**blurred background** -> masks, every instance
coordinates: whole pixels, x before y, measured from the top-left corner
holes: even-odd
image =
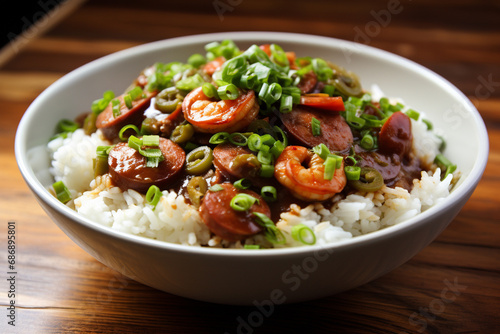
[[[34,0],[8,4],[11,8],[2,10],[2,47],[0,51],[0,99],[2,116],[0,126],[0,157],[3,169],[0,175],[0,220],[19,222],[19,271],[18,328],[7,327],[0,311],[0,333],[118,332],[207,333],[251,332],[300,333],[384,333],[495,333],[499,329],[500,293],[499,285],[500,239],[498,221],[500,202],[497,192],[500,184],[500,0],[363,0],[357,1],[299,0],[201,0],[179,1],[151,0]],[[317,301],[280,307],[260,325],[245,331],[241,321],[247,321],[255,308],[229,307],[192,301],[157,291],[130,280],[105,267],[80,249],[60,231],[38,205],[18,172],[14,155],[14,137],[18,122],[33,99],[61,76],[95,59],[136,45],[174,37],[223,31],[273,31],[302,33],[332,37],[369,45],[406,57],[436,72],[454,84],[470,98],[487,124],[490,138],[490,160],[482,181],[466,206],[439,238],[406,264],[381,278],[351,291]],[[446,283],[454,280],[467,287],[454,302],[441,309],[432,309],[433,301],[439,301]],[[0,306],[7,305],[5,293],[0,292]],[[3,246],[6,231],[2,229],[0,239]]]

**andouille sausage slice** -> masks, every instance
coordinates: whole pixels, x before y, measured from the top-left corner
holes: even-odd
[[[160,137],[159,147],[165,159],[159,163],[157,167],[146,167],[146,158],[133,148],[129,147],[128,144],[123,142],[116,145],[109,153],[108,159],[109,171],[113,182],[122,189],[128,189],[130,188],[145,194],[151,185],[155,185],[162,189],[164,189],[172,183],[176,181],[177,176],[182,172],[185,159],[185,152],[180,146],[168,139]]]
[[[96,123],[97,129],[101,129],[104,136],[111,141],[118,137],[119,132],[123,126],[130,124],[140,126],[145,117],[144,112],[148,107],[153,96],[153,94],[149,94],[146,98],[139,99],[132,102],[132,108],[129,109],[124,102],[124,94],[116,98],[120,101],[120,115],[115,117],[113,113],[111,101],[106,109],[97,116]]]
[[[211,232],[223,239],[232,242],[238,241],[263,231],[263,226],[256,222],[256,217],[252,212],[257,212],[262,213],[271,218],[271,212],[269,207],[263,199],[259,195],[252,191],[248,190],[239,190],[230,183],[221,183],[222,190],[216,191],[207,191],[203,198],[199,211],[202,219]],[[254,203],[250,209],[245,211],[237,211],[231,208],[230,203],[233,197],[240,193],[246,193],[258,199],[258,203]]]
[[[331,151],[339,153],[346,152],[349,150],[353,142],[353,136],[350,127],[342,116],[337,112],[319,110],[311,107],[298,105],[293,108],[291,112],[279,114],[288,133],[303,146],[312,147],[324,143]],[[320,121],[321,134],[317,136],[313,135],[311,123],[313,117]]]
[[[395,153],[401,156],[406,156],[411,152],[413,138],[411,128],[411,120],[407,115],[400,111],[392,114],[385,122],[380,131],[378,140],[379,142],[379,149],[383,152],[389,154]]]
[[[259,166],[252,165],[250,160],[247,164],[241,164],[237,167],[233,162],[236,157],[254,153],[246,147],[233,145],[228,143],[224,144],[220,144],[213,149],[214,162],[213,162],[217,169],[227,178],[234,181],[242,178],[246,178],[252,181],[258,178]]]

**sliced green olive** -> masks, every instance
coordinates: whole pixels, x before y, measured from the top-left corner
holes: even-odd
[[[384,180],[381,174],[376,169],[369,167],[362,167],[360,172],[360,176],[359,180],[350,180],[349,183],[351,186],[360,191],[374,192],[382,188],[384,184]]]
[[[208,184],[204,178],[200,176],[196,176],[196,177],[191,178],[188,183],[187,188],[188,195],[191,202],[195,207],[199,207],[201,203],[201,200],[208,188]]]
[[[160,130],[159,127],[159,123],[156,119],[152,118],[145,118],[142,123],[140,129],[142,134],[149,135],[154,135],[159,134]]]
[[[261,164],[256,155],[248,153],[250,154],[241,154],[237,156],[231,161],[230,168],[236,173],[240,175],[245,175],[254,176],[258,176],[261,168]]]
[[[94,177],[95,177],[106,174],[109,171],[108,158],[107,156],[100,156],[98,155],[94,160],[93,158],[94,173]]]
[[[182,144],[188,142],[193,136],[195,131],[193,126],[188,123],[184,123],[186,124],[181,124],[176,127],[173,131],[170,137],[170,139],[174,142],[178,144]]]
[[[266,121],[262,119],[257,119],[253,121],[252,121],[248,127],[247,130],[249,132],[258,133],[256,134],[262,135],[267,134],[274,135],[274,131],[271,125]]]
[[[199,175],[204,173],[209,170],[212,166],[213,158],[213,153],[211,148],[207,146],[200,146],[187,154],[186,159],[186,173],[193,175]]]
[[[334,73],[333,77],[328,84],[332,84],[339,92],[348,96],[358,96],[362,94],[362,89],[360,81],[358,77],[355,73],[348,71],[336,65],[329,63],[330,67],[332,68]]]
[[[160,111],[164,113],[171,113],[176,110],[178,104],[181,103],[181,99],[179,96],[179,90],[174,87],[170,87],[163,90],[156,96],[155,101],[155,108]]]
[[[93,112],[91,112],[86,116],[84,120],[83,127],[84,132],[86,135],[90,135],[95,132],[96,132],[97,129],[96,124],[97,114]]]

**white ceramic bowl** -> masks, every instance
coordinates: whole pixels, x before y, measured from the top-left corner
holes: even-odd
[[[442,77],[419,65],[396,55],[367,46],[330,38],[298,34],[263,32],[234,32],[180,37],[139,46],[98,59],[66,75],[48,88],[33,102],[20,122],[16,138],[15,151],[20,171],[42,207],[63,231],[77,244],[102,263],[135,280],[152,287],[177,295],[204,301],[242,305],[270,301],[276,304],[310,300],[330,295],[362,285],[396,268],[408,260],[436,238],[457,214],[473,192],[485,168],[488,152],[488,137],[483,121],[471,102],[456,88]],[[49,162],[45,152],[40,146],[46,144],[58,120],[75,116],[89,107],[91,102],[109,88],[120,92],[145,67],[158,61],[185,61],[191,53],[202,52],[205,43],[232,38],[242,49],[254,44],[277,43],[287,50],[294,50],[298,56],[309,55],[328,59],[353,71],[359,75],[365,88],[377,83],[387,95],[401,97],[416,110],[424,111],[437,128],[443,129],[448,143],[446,155],[458,165],[463,174],[462,180],[445,200],[414,218],[395,226],[327,247],[318,246],[254,251],[225,249],[210,249],[165,243],[114,231],[82,217],[55,199],[46,189],[53,181],[48,173]]]

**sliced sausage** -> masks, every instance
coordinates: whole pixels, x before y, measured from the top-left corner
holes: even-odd
[[[253,183],[258,184],[260,180],[259,173],[259,165],[252,164],[251,158],[246,164],[240,164],[237,166],[233,163],[235,158],[239,156],[243,157],[243,155],[252,154],[254,153],[246,147],[233,145],[228,143],[217,145],[213,150],[214,161],[213,162],[217,169],[228,179],[234,181],[244,178],[248,179]]]
[[[217,191],[208,191],[204,196],[199,211],[202,219],[211,232],[223,239],[233,242],[246,238],[262,231],[263,227],[256,221],[256,217],[252,212],[257,212],[262,213],[271,218],[271,212],[267,204],[259,195],[252,191],[248,190],[239,190],[230,183],[223,183],[219,185],[224,189]],[[258,199],[258,203],[254,203],[250,209],[245,211],[237,211],[231,208],[230,203],[233,197],[240,193],[246,193]]]
[[[323,143],[333,152],[342,153],[348,151],[352,145],[353,141],[353,136],[350,127],[342,116],[337,112],[325,111],[321,111],[317,109],[305,106],[298,105],[293,108],[291,112],[280,114],[281,119],[288,133],[303,146],[312,147]],[[313,136],[311,122],[313,117],[320,121],[321,134],[317,136]]]
[[[400,156],[406,156],[410,153],[412,146],[412,141],[411,120],[407,115],[401,112],[394,112],[386,121],[382,127],[379,134],[379,150],[387,154],[397,154]]]
[[[361,158],[358,162],[358,167],[371,167],[377,170],[382,176],[385,184],[391,183],[399,174],[401,170],[401,162],[399,156],[395,154],[390,155],[379,152],[373,151],[367,152],[356,152],[356,155]]]
[[[317,83],[318,83],[317,77],[314,71],[310,71],[303,76],[297,85],[297,86],[301,91],[302,94],[311,93],[314,89],[315,88]]]
[[[120,115],[115,117],[113,113],[111,101],[106,109],[97,116],[96,127],[101,130],[104,136],[111,141],[118,137],[119,132],[123,126],[130,124],[135,125],[139,127],[145,117],[144,112],[148,107],[150,103],[152,95],[132,102],[132,108],[130,109],[126,106],[123,99],[125,95],[122,95],[116,98],[120,101]]]
[[[127,143],[119,143],[111,150],[108,157],[109,171],[113,182],[122,189],[126,189],[130,188],[145,194],[151,185],[155,185],[162,189],[164,189],[176,181],[177,175],[182,172],[185,159],[185,152],[181,147],[170,140],[160,137],[160,142],[159,147],[165,159],[159,163],[157,167],[146,167],[146,158],[133,148],[129,147]]]

